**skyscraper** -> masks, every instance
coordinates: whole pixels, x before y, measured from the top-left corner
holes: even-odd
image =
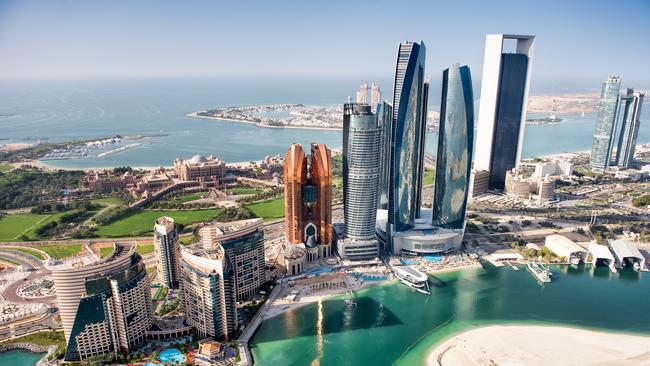
[[[424,80],[425,55],[426,51],[424,43],[410,42],[400,43],[397,59],[394,86],[393,109],[393,119],[391,129],[391,145],[389,174],[390,178],[388,204],[388,223],[390,227],[386,232],[404,231],[413,227],[419,211],[418,203],[421,199],[421,184],[424,154],[423,150],[426,126],[421,126],[426,118],[426,104],[424,99],[426,95]]]
[[[238,324],[234,271],[231,261],[226,254],[223,248],[217,244],[215,247],[199,249],[183,249],[181,270],[182,276],[183,302],[185,318],[188,324],[195,328],[201,337],[211,337],[228,340],[236,331]]]
[[[473,96],[470,69],[466,66],[459,67],[458,63],[443,72],[442,92],[440,118],[438,137],[438,145],[435,186],[433,204],[433,225],[450,229],[464,229],[466,208],[469,191],[469,182],[472,163],[474,125]]]
[[[380,87],[378,84],[372,83],[371,86],[371,93],[370,102],[371,110],[374,114],[378,105],[381,101],[381,92]]]
[[[619,103],[620,83],[620,78],[617,76],[609,76],[607,81],[602,84],[601,93],[597,116],[589,165],[593,171],[603,171],[607,169],[610,163],[611,155],[617,111]]]
[[[617,148],[616,162],[618,166],[626,168],[631,166],[634,161],[634,157],[640,122],[641,111],[644,99],[644,93],[634,93],[633,89],[628,88],[625,96],[621,98],[622,107],[619,112],[620,128],[620,133]]]
[[[73,267],[63,264],[52,268],[52,275],[57,291],[57,303],[66,340],[65,361],[79,361],[95,356],[110,353],[117,354],[135,349],[146,341],[146,332],[153,325],[153,314],[149,281],[144,264],[134,245],[116,243],[112,253],[96,262],[79,267]]]
[[[474,169],[489,171],[489,188],[503,190],[506,172],[518,166],[520,160],[526,114],[526,108],[531,74],[534,45],[534,36],[493,34],[486,36],[486,41],[483,71]],[[508,49],[512,41],[515,49]]]
[[[180,267],[180,246],[174,220],[169,217],[161,217],[156,220],[154,227],[154,244],[156,257],[157,273],[158,279],[162,285],[172,289],[177,289],[179,285]]]
[[[243,220],[221,223],[204,226],[200,231],[202,246],[207,249],[221,248],[232,263],[235,292],[237,301],[244,301],[257,293],[266,281],[263,220],[259,218]]]
[[[391,155],[391,145],[393,116],[392,107],[388,102],[383,102],[377,105],[377,111],[378,125],[382,128],[380,146],[381,153],[380,162],[380,185],[379,208],[384,210],[388,210],[388,205],[389,189],[391,181],[390,167]]]
[[[372,113],[370,105],[356,104],[344,104],[343,159],[345,238],[338,241],[338,251],[340,256],[345,259],[371,259],[378,256],[378,244],[375,238],[375,226],[379,192],[379,183],[381,163],[381,144],[382,128],[379,124],[377,115]]]
[[[368,85],[364,80],[360,85],[358,90],[356,94],[356,102],[362,104],[366,104],[368,101],[368,89],[369,89]]]
[[[332,197],[332,174],[331,151],[323,144],[312,143],[311,148],[311,154],[308,167],[308,160],[299,144],[293,144],[287,152],[285,160],[284,173],[285,203],[285,231],[287,242],[291,244],[304,244],[307,250],[307,256],[309,261],[327,257],[331,254],[332,234],[332,213],[331,209]]]

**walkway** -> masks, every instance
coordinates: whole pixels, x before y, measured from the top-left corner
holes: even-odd
[[[250,339],[264,319],[264,317],[269,309],[269,306],[275,301],[282,291],[282,285],[278,284],[272,290],[267,300],[254,316],[250,323],[245,328],[240,336],[237,340],[237,343],[241,361],[237,364],[240,366],[248,366],[253,364],[252,353],[251,355],[249,344]]]

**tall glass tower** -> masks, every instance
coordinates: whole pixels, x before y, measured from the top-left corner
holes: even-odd
[[[376,112],[378,120],[378,124],[382,128],[380,145],[381,143],[380,172],[380,181],[379,185],[380,189],[379,204],[378,208],[385,210],[388,210],[388,203],[389,189],[391,182],[390,166],[391,158],[391,145],[393,117],[393,108],[388,102],[381,102],[376,107]],[[344,123],[344,131],[345,129],[345,121]]]
[[[590,160],[589,165],[593,171],[603,171],[607,169],[610,162],[617,111],[619,102],[620,84],[620,78],[617,76],[609,76],[607,81],[603,83],[602,88],[594,134]]]
[[[469,182],[472,164],[472,158],[474,131],[473,95],[470,69],[466,66],[461,67],[457,64],[443,71],[443,77],[437,158],[435,187],[434,191],[432,225],[450,229],[463,229],[464,225],[469,189]]]
[[[370,240],[375,238],[375,225],[379,191],[379,186],[381,154],[380,145],[382,130],[378,123],[377,115],[373,114],[369,105],[359,104],[344,104],[343,165],[345,234],[347,238],[362,240]]]
[[[424,156],[423,151],[425,126],[422,125],[426,119],[424,75],[426,49],[423,42],[405,42],[400,44],[397,59],[394,86],[393,109],[393,123],[391,127],[391,143],[389,175],[388,221],[391,231],[404,231],[413,227],[419,211],[418,204],[420,198],[423,163]]]
[[[634,90],[628,88],[625,96],[621,97],[621,103],[624,107],[619,111],[620,129],[620,133],[617,148],[616,162],[619,167],[629,167],[633,163],[640,122],[641,109],[644,101],[644,93],[634,93]]]
[[[526,108],[530,81],[535,36],[517,35],[491,34],[486,37],[480,105],[475,160],[475,169],[489,171],[489,188],[500,190],[504,188],[506,172],[518,166],[520,160],[526,114]],[[514,45],[514,49],[509,49],[509,41]]]

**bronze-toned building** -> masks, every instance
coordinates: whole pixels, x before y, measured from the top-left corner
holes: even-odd
[[[284,172],[285,196],[285,233],[288,242],[292,244],[304,244],[307,250],[307,260],[312,261],[329,256],[331,252],[332,236],[332,172],[331,151],[323,144],[313,143],[311,147],[311,155],[308,160],[300,144],[293,144],[286,153]]]

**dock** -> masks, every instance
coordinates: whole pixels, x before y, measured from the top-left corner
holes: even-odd
[[[616,265],[616,261],[614,257],[607,246],[597,244],[596,242],[591,242],[588,247],[588,250],[592,256],[592,263],[594,268],[599,260],[600,260],[607,265],[610,269],[612,273],[617,273]]]

